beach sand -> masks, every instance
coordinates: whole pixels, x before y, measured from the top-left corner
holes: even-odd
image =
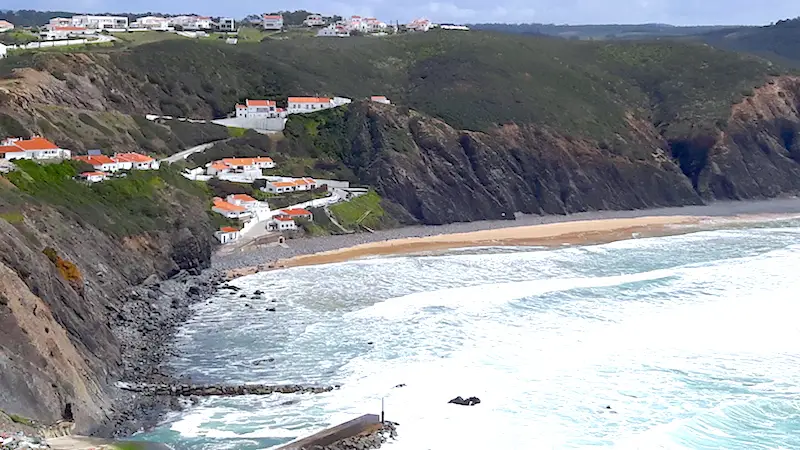
[[[235,278],[267,270],[282,268],[341,262],[364,257],[406,254],[461,248],[491,246],[552,246],[605,243],[626,239],[684,233],[697,230],[700,224],[709,218],[698,216],[647,216],[649,217],[607,219],[574,221],[492,229],[468,232],[396,239],[367,243],[344,248],[288,258],[272,263],[230,270],[228,272],[228,279]]]

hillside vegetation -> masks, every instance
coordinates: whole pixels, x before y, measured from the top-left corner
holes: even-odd
[[[800,17],[795,19],[779,21],[775,25],[760,27],[741,27],[724,30],[718,30],[704,34],[701,37],[705,42],[726,49],[758,54],[768,58],[772,58],[784,63],[800,68]]]

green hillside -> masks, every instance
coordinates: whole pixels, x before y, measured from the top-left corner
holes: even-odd
[[[796,67],[800,67],[800,18],[780,21],[773,25],[761,27],[747,27],[725,30],[720,30],[701,35],[702,39],[710,44],[723,48],[736,51],[748,52],[761,55]]]

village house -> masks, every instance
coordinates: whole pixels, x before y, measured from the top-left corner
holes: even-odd
[[[407,30],[412,31],[423,32],[427,32],[431,28],[432,24],[430,20],[422,18],[414,20],[407,25]]]
[[[219,241],[222,244],[233,242],[239,239],[240,235],[240,230],[236,228],[232,227],[221,227],[219,231],[215,232],[215,236]]]
[[[367,32],[376,32],[383,31],[387,28],[387,24],[378,20],[377,18],[366,18],[361,22],[364,24],[363,27]]]
[[[279,112],[275,101],[269,100],[253,100],[247,99],[244,105],[240,104],[236,104],[236,118],[270,118],[279,117]]]
[[[332,25],[320,29],[317,33],[316,37],[350,37],[350,34],[346,27],[341,25]]]
[[[212,212],[213,211],[228,218],[237,219],[250,218],[251,214],[245,207],[232,204],[216,196],[213,200]]]
[[[303,23],[309,27],[314,27],[321,26],[325,25],[325,20],[321,15],[317,14],[313,14],[307,16]]]
[[[219,31],[226,32],[231,32],[236,31],[235,19],[227,17],[219,19],[217,26]]]
[[[72,36],[80,36],[90,34],[94,34],[96,30],[92,29],[87,29],[86,27],[74,26],[68,25],[70,26],[53,26],[40,32],[41,37],[46,40],[58,40],[67,39]]]
[[[262,18],[262,25],[263,29],[268,30],[282,30],[284,23],[282,15],[268,15],[264,14]]]
[[[154,16],[147,16],[138,19],[134,22],[133,26],[134,28],[154,30],[157,31],[165,31],[170,30],[170,19],[162,17]]]
[[[308,178],[304,177],[299,179],[280,181],[267,181],[265,187],[261,188],[262,191],[273,193],[282,193],[313,190],[318,187],[317,181],[312,178]]]
[[[104,29],[108,30],[113,29],[127,29],[129,26],[128,18],[123,16],[104,16],[82,15],[72,16],[72,26],[83,27],[90,29]]]
[[[269,212],[269,205],[265,202],[261,202],[246,194],[233,194],[226,197],[227,202],[237,206],[241,206],[254,213],[261,212]]]
[[[174,27],[179,27],[184,30],[209,30],[213,28],[213,23],[210,17],[191,15],[187,16],[178,16],[170,18],[169,24]]]
[[[10,31],[14,29],[15,27],[13,23],[4,20],[0,20],[0,33]]]
[[[10,145],[0,145],[0,159],[9,161],[19,159],[25,159],[25,151],[16,146]]]
[[[371,96],[370,101],[385,104],[391,104],[390,100],[386,99],[388,98],[384,96]]]
[[[119,164],[110,157],[103,155],[80,155],[73,158],[75,160],[84,162],[92,166],[97,171],[113,173],[120,170]]]
[[[268,229],[275,231],[283,231],[296,230],[297,226],[296,222],[291,217],[283,215],[279,215],[274,217],[268,224]]]
[[[7,55],[7,46],[1,43],[0,44],[0,59],[2,59],[6,57]]]
[[[35,136],[30,139],[10,138],[0,141],[0,146],[9,147],[16,147],[18,151],[5,151],[12,156],[5,159],[28,159],[37,160],[60,159],[69,159],[71,156],[71,150],[62,149],[58,146],[50,141],[41,137]]]
[[[89,183],[94,183],[101,182],[106,180],[110,177],[107,173],[98,171],[91,172],[85,172],[80,174],[79,177],[83,180]]]
[[[331,99],[326,97],[288,97],[288,107],[287,109],[289,114],[302,113],[308,113],[330,108],[335,107]]]
[[[158,161],[151,157],[137,153],[118,153],[111,158],[118,164],[119,170],[155,170],[159,168],[160,164]]]
[[[262,169],[268,169],[276,167],[274,161],[268,157],[255,157],[253,158],[227,158],[210,163],[207,169],[207,174],[213,176],[217,176],[228,173],[238,173],[245,174],[250,173],[261,174]]]
[[[281,215],[290,217],[295,220],[300,219],[306,220],[310,221],[313,220],[313,214],[309,211],[304,209],[298,208],[291,209],[285,209],[280,211]]]

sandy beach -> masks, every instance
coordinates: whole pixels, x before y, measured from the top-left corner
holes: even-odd
[[[490,246],[549,246],[598,244],[627,239],[685,233],[740,223],[798,216],[800,212],[800,199],[791,198],[764,201],[715,203],[710,205],[676,208],[666,208],[643,211],[612,211],[594,212],[563,216],[523,216],[513,221],[490,221],[433,226],[420,226],[380,231],[374,234],[365,233],[291,240],[285,246],[264,248],[249,252],[218,254],[215,260],[215,267],[226,272],[229,279],[240,277],[263,271],[292,267],[341,262],[365,257],[410,254],[459,248]]]

